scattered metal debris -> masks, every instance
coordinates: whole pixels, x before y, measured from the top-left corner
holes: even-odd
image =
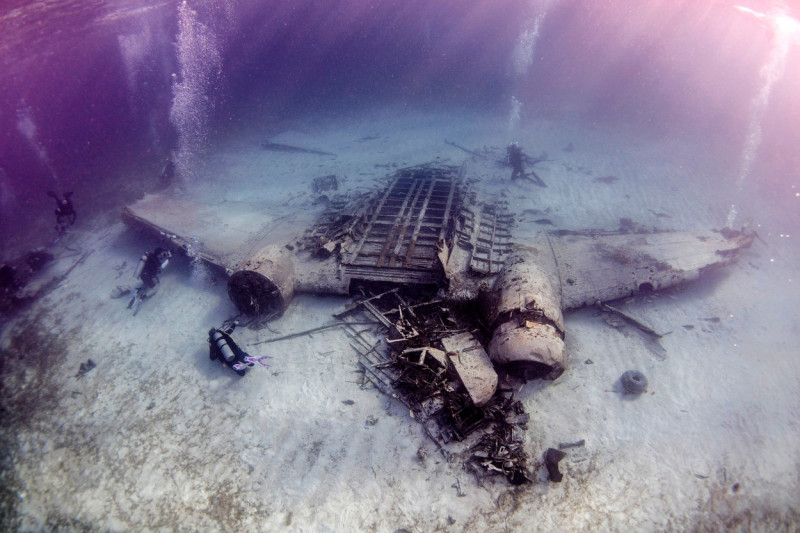
[[[372,316],[383,327],[383,336],[374,331],[358,332],[348,321],[345,330],[350,336],[366,379],[381,391],[406,405],[412,417],[423,425],[428,435],[448,458],[461,460],[478,476],[504,475],[512,484],[521,484],[531,480],[521,434],[529,419],[520,401],[515,401],[509,390],[497,390],[498,378],[481,343],[487,340],[486,327],[478,322],[473,309],[455,304],[425,302],[425,294],[391,290],[364,298],[337,315],[343,319],[355,313],[365,313]]]

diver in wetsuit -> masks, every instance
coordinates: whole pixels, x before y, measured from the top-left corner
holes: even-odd
[[[63,199],[60,199],[58,195],[53,191],[48,191],[47,195],[53,198],[56,202],[56,208],[54,212],[56,217],[56,229],[59,235],[62,235],[67,231],[68,227],[74,224],[76,219],[76,213],[70,198],[74,192],[67,192],[63,194]]]
[[[138,277],[147,288],[151,289],[155,289],[158,283],[160,283],[158,276],[167,265],[172,254],[169,251],[162,248],[157,248],[152,252],[148,252],[143,255],[140,260],[139,266],[137,267]]]
[[[515,142],[507,146],[507,159],[512,168],[511,180],[513,181],[519,178],[525,178],[525,169],[524,167],[525,157],[519,144]]]
[[[171,184],[175,175],[175,170],[176,170],[174,161],[175,157],[174,151],[171,151],[164,168],[159,176],[159,179],[162,185],[166,186]]]
[[[255,363],[266,368],[269,366],[262,361],[271,357],[269,356],[253,357],[243,351],[233,339],[231,335],[238,324],[238,321],[227,320],[218,328],[211,328],[208,333],[209,353],[211,361],[219,359],[223,366],[228,366],[232,369],[240,376],[244,376],[248,367],[252,367]]]
[[[165,249],[158,247],[154,251],[143,254],[134,272],[134,278],[138,279],[139,283],[136,287],[126,286],[117,286],[110,297],[115,298],[119,298],[130,293],[131,297],[127,307],[134,310],[134,316],[138,313],[143,300],[152,296],[157,292],[157,286],[160,282],[158,276],[168,264],[172,253]]]
[[[128,305],[128,309],[134,309],[134,316],[137,314],[143,300],[152,296],[157,292],[157,286],[160,282],[158,276],[168,264],[171,254],[169,251],[159,247],[153,251],[143,254],[137,267],[134,273],[134,277],[138,277],[141,282],[140,285],[133,290],[131,299]]]

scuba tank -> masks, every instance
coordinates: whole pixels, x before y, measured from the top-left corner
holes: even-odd
[[[235,360],[235,355],[232,349],[229,345],[226,337],[221,331],[217,330],[213,330],[210,340],[219,350],[219,351],[224,358],[226,362],[231,362]]]
[[[155,251],[156,257],[159,261],[159,271],[160,271],[166,268],[172,255],[170,251],[161,248],[157,248]]]
[[[147,261],[148,257],[148,253],[144,253],[141,257],[139,262],[135,270],[133,275],[134,279],[139,279],[140,276],[143,270],[144,266]]]

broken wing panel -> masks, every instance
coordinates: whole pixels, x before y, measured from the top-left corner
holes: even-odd
[[[125,209],[122,216],[127,224],[159,233],[175,244],[191,250],[204,260],[232,271],[237,270],[244,261],[260,248],[272,243],[287,243],[296,235],[298,228],[305,228],[305,221],[298,221],[297,217],[309,216],[308,210],[299,210],[295,213],[281,216],[268,206],[254,203],[228,201],[212,204],[174,198],[162,195],[148,195]]]
[[[736,258],[738,250],[752,242],[752,236],[741,236],[728,239],[717,233],[709,231],[692,232],[673,232],[646,234],[594,235],[549,235],[550,241],[557,264],[562,294],[562,308],[566,310],[669,287],[678,283],[695,279],[705,270],[729,264]]]

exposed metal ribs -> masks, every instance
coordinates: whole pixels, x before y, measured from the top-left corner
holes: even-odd
[[[384,193],[374,201],[374,208],[369,210],[367,219],[360,230],[360,237],[342,252],[342,264],[345,269],[354,273],[362,268],[397,269],[396,276],[400,278],[407,277],[401,270],[422,271],[437,271],[437,242],[446,234],[453,207],[458,201],[458,180],[454,169],[447,167],[415,167],[399,171]]]
[[[457,233],[459,245],[472,251],[470,265],[470,270],[480,274],[494,274],[500,271],[511,248],[511,227],[513,223],[513,216],[508,213],[505,205],[500,203],[493,204],[479,203],[474,203],[469,207],[463,207],[459,219],[459,226]]]

